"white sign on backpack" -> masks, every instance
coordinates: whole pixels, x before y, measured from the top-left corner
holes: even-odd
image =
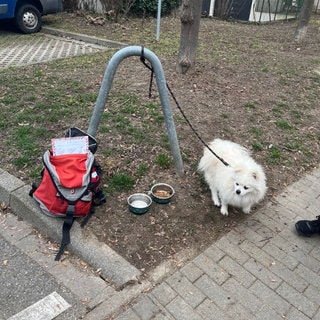
[[[80,136],[78,137],[72,137],[56,139],[52,139],[52,151],[54,156],[72,154],[87,154],[89,150],[89,143],[88,136]]]

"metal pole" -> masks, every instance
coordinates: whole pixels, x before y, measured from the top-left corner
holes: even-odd
[[[160,35],[160,29],[161,13],[161,0],[158,0],[158,4],[157,19],[157,27],[156,36],[156,40],[159,41]]]
[[[213,17],[214,13],[215,0],[211,0],[210,2],[209,13],[209,17]]]
[[[163,69],[160,61],[154,53],[147,49],[139,46],[130,46],[121,49],[113,55],[106,68],[100,89],[89,125],[88,132],[90,135],[95,136],[97,131],[98,126],[103,113],[112,84],[113,79],[117,68],[121,61],[130,56],[142,56],[142,48],[144,57],[150,62],[153,68],[156,80],[165,121],[168,134],[171,151],[176,170],[179,175],[183,175],[184,171],[182,159],[173,117]]]

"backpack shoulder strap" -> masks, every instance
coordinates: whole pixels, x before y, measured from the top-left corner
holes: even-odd
[[[70,245],[70,231],[74,221],[74,217],[75,205],[73,204],[68,204],[68,206],[65,219],[63,224],[62,231],[62,238],[59,250],[55,258],[55,261],[59,261],[66,248],[69,243]]]

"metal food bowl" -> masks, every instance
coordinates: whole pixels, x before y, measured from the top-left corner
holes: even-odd
[[[158,183],[152,186],[151,191],[150,191],[152,199],[156,202],[161,204],[165,204],[171,201],[171,198],[174,196],[175,192],[173,188],[173,187],[168,184],[164,183]]]
[[[146,194],[141,193],[137,193],[129,196],[127,200],[129,206],[129,210],[133,213],[137,215],[141,215],[146,213],[149,209],[152,203],[152,199]]]

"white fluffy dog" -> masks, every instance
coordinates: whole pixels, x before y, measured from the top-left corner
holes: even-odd
[[[218,158],[214,156],[208,148],[205,147],[204,154],[199,163],[198,169],[204,173],[204,177],[210,188],[212,195],[212,200],[216,206],[221,206],[221,213],[228,216],[228,205],[242,208],[244,213],[250,213],[252,206],[262,200],[267,190],[266,183],[266,178],[262,167],[253,160],[248,150],[244,147],[236,143],[227,140],[215,139],[208,146],[221,158],[227,162],[229,166],[224,165]]]

